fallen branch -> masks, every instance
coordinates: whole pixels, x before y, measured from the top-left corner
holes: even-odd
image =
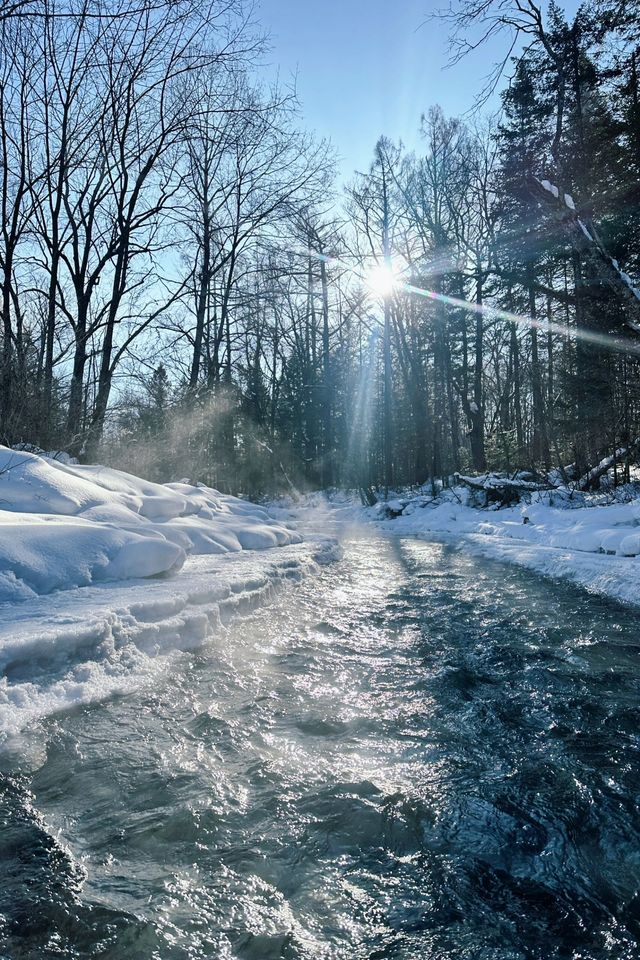
[[[503,478],[488,474],[484,478],[463,476],[455,473],[455,482],[467,487],[477,492],[481,492],[485,495],[487,503],[493,502],[498,503],[502,506],[508,506],[521,501],[523,494],[549,489],[550,485],[546,483],[541,483],[519,479]]]
[[[576,485],[576,489],[583,491],[588,491],[594,487],[602,476],[618,462],[631,455],[637,451],[640,444],[640,437],[624,447],[619,448],[611,455],[602,459],[596,466],[591,469],[580,478]]]

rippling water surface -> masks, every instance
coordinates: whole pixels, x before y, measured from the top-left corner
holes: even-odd
[[[182,960],[186,958],[464,960],[636,959],[640,954],[640,710],[639,621],[636,613],[522,571],[470,558],[443,545],[360,534],[345,542],[345,558],[315,578],[283,590],[278,603],[233,626],[198,652],[176,654],[165,680],[129,695],[52,718],[25,740],[24,755],[3,758],[0,843],[0,956],[17,960],[102,957],[117,960]]]

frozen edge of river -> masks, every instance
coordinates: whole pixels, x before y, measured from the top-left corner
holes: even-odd
[[[619,557],[561,548],[482,532],[465,531],[460,533],[442,530],[406,530],[397,521],[391,520],[377,524],[386,534],[449,543],[457,549],[470,551],[475,555],[519,566],[546,577],[575,584],[589,592],[636,607],[640,607],[640,565],[636,557]],[[478,527],[483,522],[483,518],[478,520]]]
[[[574,551],[548,546],[488,538],[480,534],[470,534],[467,538],[474,552],[505,562],[512,563],[553,579],[569,581],[593,593],[640,608],[640,566],[637,559]]]
[[[239,554],[190,557],[179,574],[167,579],[129,581],[125,584],[106,583],[53,593],[30,601],[0,604],[0,740],[14,737],[43,718],[61,711],[132,691],[167,669],[172,653],[203,647],[223,633],[225,625],[272,601],[284,585],[318,573],[319,567],[340,557],[340,550],[335,539],[317,537],[299,544],[267,551],[244,551]]]

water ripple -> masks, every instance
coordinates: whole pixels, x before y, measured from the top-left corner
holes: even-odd
[[[175,656],[170,673],[128,695],[68,712],[39,729],[37,750],[3,761],[0,914],[2,960],[105,957],[121,960],[272,960],[636,960],[640,952],[640,672],[637,616],[630,610],[518,570],[468,557],[443,545],[353,534],[343,560],[227,629],[224,642]]]

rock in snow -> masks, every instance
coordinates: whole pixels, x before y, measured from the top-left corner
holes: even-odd
[[[55,590],[87,585],[102,581],[119,581],[158,576],[179,570],[188,555],[260,550],[301,542],[300,535],[272,519],[263,508],[201,485],[152,483],[111,468],[80,465],[0,446],[0,602],[26,599]]]

